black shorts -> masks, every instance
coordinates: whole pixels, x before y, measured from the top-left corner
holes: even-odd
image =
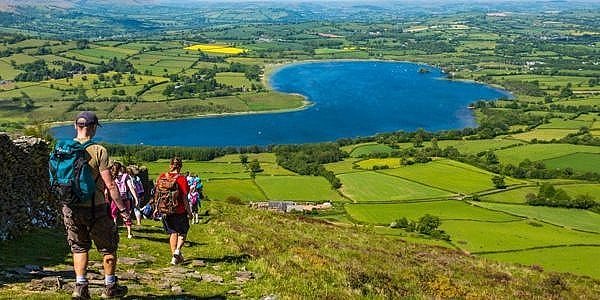
[[[163,215],[162,220],[165,231],[170,234],[176,233],[184,235],[188,233],[190,226],[188,217],[186,212],[182,214],[177,214]]]

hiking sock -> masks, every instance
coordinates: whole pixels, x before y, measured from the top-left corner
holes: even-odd
[[[116,277],[113,273],[113,275],[105,275],[105,283],[107,286],[113,284],[117,283],[116,282]]]
[[[180,249],[178,249],[174,250],[173,256],[174,255],[181,255]]]
[[[88,281],[85,275],[81,276],[76,276],[76,283],[79,284],[83,284],[88,283]]]

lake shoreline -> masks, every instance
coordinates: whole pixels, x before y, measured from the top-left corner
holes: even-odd
[[[295,93],[287,93],[276,91],[271,84],[271,77],[275,74],[283,69],[297,65],[315,63],[340,62],[374,62],[397,63],[406,63],[438,69],[440,73],[446,75],[439,78],[441,80],[446,80],[486,85],[506,95],[510,98],[514,98],[513,94],[509,91],[498,85],[491,85],[486,83],[473,80],[463,79],[455,79],[449,78],[449,74],[444,70],[444,68],[421,62],[414,62],[402,60],[374,59],[311,59],[307,60],[295,60],[279,63],[266,64],[264,74],[260,77],[260,82],[270,91],[299,96],[304,99],[301,106],[294,108],[258,111],[245,111],[222,113],[213,113],[198,115],[193,115],[178,117],[160,118],[130,119],[104,119],[103,123],[149,122],[207,118],[215,118],[244,115],[267,114],[272,114],[285,113],[305,110],[315,105],[306,95]],[[72,123],[72,121],[58,121],[46,123],[50,128],[66,126]]]

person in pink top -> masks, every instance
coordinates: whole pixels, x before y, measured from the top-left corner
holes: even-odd
[[[127,213],[131,215],[133,204],[132,202],[139,203],[131,178],[126,171],[125,167],[119,162],[114,162],[111,168],[111,174],[118,188],[121,198],[125,204]],[[111,201],[111,214],[116,225],[117,223],[117,219],[119,215],[118,209],[114,201]],[[132,227],[131,217],[130,219],[124,220],[124,224],[127,228],[128,238],[133,238],[131,226]]]

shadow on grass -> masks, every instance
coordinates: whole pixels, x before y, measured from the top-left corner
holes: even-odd
[[[228,255],[221,257],[192,257],[186,258],[186,262],[194,260],[202,260],[202,261],[214,264],[223,263],[245,263],[250,260],[251,256],[247,254],[242,254],[240,255]]]
[[[202,296],[202,297],[189,294],[171,295],[155,295],[151,294],[143,295],[136,295],[128,294],[126,298],[129,299],[170,299],[168,300],[177,299],[189,299],[208,300],[212,300],[227,299],[226,295],[221,294],[210,296]]]
[[[7,272],[4,276],[0,275],[0,279],[4,283],[29,282],[33,279],[45,276],[60,276],[64,278],[69,278],[74,277],[73,271],[40,271],[46,267],[52,267],[58,265],[71,265],[71,255],[63,228],[57,229],[35,229],[24,235],[13,240],[0,242],[0,270]],[[0,283],[0,287],[4,286]]]
[[[165,233],[164,229],[155,227],[149,227],[146,226],[142,227],[134,227],[133,230],[135,232],[151,234],[158,233]]]

